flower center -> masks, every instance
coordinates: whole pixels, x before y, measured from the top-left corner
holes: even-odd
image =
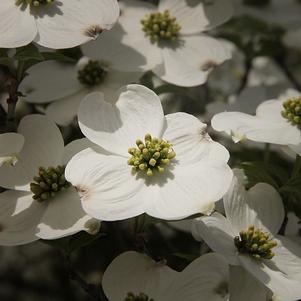
[[[168,40],[175,41],[178,39],[181,27],[177,22],[176,18],[171,16],[168,10],[167,10],[162,13],[160,12],[156,12],[145,16],[145,18],[141,20],[142,28],[148,38],[149,37],[151,42],[154,43],[158,42],[162,40]]]
[[[33,194],[33,199],[39,201],[37,202],[42,202],[54,197],[57,193],[71,186],[71,184],[66,181],[64,174],[65,170],[65,166],[58,166],[56,167],[52,167],[46,168],[40,167],[39,170],[38,176],[34,177],[34,182],[30,183],[30,188]]]
[[[284,109],[281,113],[282,117],[283,117],[288,120],[294,125],[301,127],[301,97],[297,98],[288,100],[283,103],[283,107]]]
[[[145,172],[148,176],[152,176],[156,170],[162,173],[165,171],[166,165],[167,167],[174,158],[175,158],[176,154],[172,148],[172,144],[162,139],[154,138],[149,134],[145,134],[145,142],[139,139],[136,142],[137,148],[131,148],[127,151],[133,156],[127,161],[129,165],[133,166],[132,170],[135,172],[141,171]]]
[[[15,2],[17,6],[22,5],[31,5],[29,6],[34,7],[39,8],[40,6],[52,4],[55,0],[15,0]]]
[[[83,84],[89,86],[94,86],[100,84],[103,80],[105,76],[107,73],[107,67],[104,62],[100,61],[89,60],[89,61],[82,69],[78,71],[78,80]]]
[[[269,238],[269,234],[265,233],[259,229],[255,229],[254,226],[250,226],[247,230],[239,232],[239,236],[234,237],[234,242],[236,247],[240,253],[245,254],[250,254],[253,258],[258,259],[272,259],[275,254],[271,250],[277,246],[277,242]]]
[[[138,294],[140,295],[136,295],[132,293],[128,293],[125,299],[123,300],[126,301],[154,301],[154,299],[150,298],[146,295],[143,293]]]

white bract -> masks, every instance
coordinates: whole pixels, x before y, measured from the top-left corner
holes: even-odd
[[[3,164],[7,164],[14,165],[17,163],[19,154],[23,147],[24,143],[24,138],[22,135],[15,133],[3,133],[5,134],[0,134],[0,168]]]
[[[92,233],[98,232],[99,222],[86,215],[82,209],[80,200],[76,191],[64,178],[64,166],[75,153],[91,145],[86,139],[74,141],[65,147],[61,133],[55,124],[42,115],[29,115],[22,119],[18,128],[18,133],[24,137],[25,143],[19,154],[19,159],[15,166],[3,165],[0,169],[0,186],[11,190],[6,191],[0,194],[0,245],[16,245],[28,243],[40,238],[47,239],[55,239],[76,233],[82,230]],[[53,172],[45,171],[51,167],[57,169]]]
[[[158,7],[146,2],[131,0],[121,1],[121,14],[118,25],[113,29],[114,35],[105,35],[104,38],[108,43],[99,44],[99,52],[92,44],[87,44],[84,48],[88,55],[97,58],[103,55],[104,48],[109,47],[112,55],[116,55],[115,64],[124,69],[132,71],[139,70],[151,70],[159,77],[165,81],[180,86],[196,86],[204,83],[207,79],[208,74],[213,68],[231,57],[229,49],[221,42],[202,33],[213,28],[226,21],[231,17],[233,10],[231,2],[227,0],[202,1],[196,0],[161,0]],[[132,49],[132,56],[129,51],[128,60],[119,60],[118,53],[128,48]],[[132,59],[136,51],[141,54],[140,60]]]
[[[138,300],[171,301],[186,301],[205,300],[224,301],[228,300],[228,265],[220,255],[214,254],[207,254],[195,260],[181,272],[177,272],[168,267],[164,262],[156,262],[147,256],[139,253],[130,251],[122,254],[115,258],[105,272],[103,278],[103,288],[107,298],[111,301]]]
[[[76,65],[70,64],[63,64],[51,61],[41,63],[34,66],[29,70],[29,74],[22,82],[20,86],[20,91],[27,97],[23,98],[28,102],[36,104],[43,104],[50,103],[45,110],[45,114],[61,126],[67,126],[76,117],[79,105],[82,99],[88,94],[95,91],[101,91],[106,97],[112,101],[117,98],[116,92],[124,85],[136,82],[142,73],[134,72],[124,72],[117,69],[112,69],[112,61],[91,60],[87,57],[82,57]]]
[[[244,173],[240,170],[235,170],[235,175],[231,187],[223,199],[226,215],[225,217],[217,212],[208,217],[203,217],[195,220],[192,229],[192,233],[196,239],[204,239],[209,246],[215,251],[223,255],[231,265],[243,267],[245,269],[274,293],[281,301],[294,301],[300,299],[301,295],[301,289],[300,285],[301,275],[301,248],[283,236],[277,234],[284,220],[284,210],[281,198],[277,191],[270,185],[263,183],[259,183],[247,191],[244,186]]]
[[[298,154],[301,154],[301,132],[300,128],[301,122],[301,101],[300,93],[294,90],[287,90],[287,92],[276,100],[265,101],[257,107],[256,115],[254,116],[238,112],[226,112],[220,113],[214,116],[211,122],[213,128],[218,131],[225,132],[229,135],[231,135],[233,140],[237,142],[247,139],[258,142],[272,143],[282,145],[287,145]]]
[[[56,49],[61,48],[70,48],[87,42],[97,38],[102,31],[111,29],[117,20],[119,15],[119,9],[117,0],[51,0],[1,0],[0,7],[0,47],[5,48],[12,48],[24,46],[33,41],[43,46]]]
[[[80,105],[78,117],[80,127],[85,136],[105,150],[105,152],[96,151],[92,148],[87,149],[74,156],[66,167],[66,177],[77,189],[81,196],[83,208],[89,215],[102,220],[115,220],[124,219],[139,215],[145,212],[152,216],[169,220],[182,218],[212,209],[214,202],[221,198],[228,188],[232,178],[232,172],[227,163],[229,156],[228,151],[220,144],[211,140],[206,131],[206,126],[193,116],[185,113],[177,113],[164,116],[159,97],[152,91],[142,85],[128,85],[121,90],[118,101],[114,104],[105,101],[102,93],[93,93],[87,96]]]

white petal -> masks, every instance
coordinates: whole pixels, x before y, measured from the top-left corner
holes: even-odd
[[[18,6],[16,6],[15,1],[7,0],[1,0],[0,9],[0,48],[12,48],[24,46],[32,42],[37,34],[37,28],[34,17],[30,13],[30,8],[22,9]]]
[[[205,82],[210,71],[215,67],[231,57],[231,54],[229,50],[224,44],[213,38],[200,35],[195,36],[183,36],[175,47],[169,46],[162,48],[163,58],[163,64],[159,65],[153,70],[156,75],[165,81],[179,86],[190,87],[199,85]]]
[[[169,10],[170,14],[176,18],[181,27],[181,34],[190,34],[202,32],[217,26],[225,22],[232,16],[233,12],[233,5],[231,1],[225,0],[217,0],[211,1],[207,3],[202,1],[196,0],[161,0],[159,6],[159,11]]]
[[[148,185],[149,193],[152,197],[147,205],[146,212],[150,215],[161,219],[170,220],[182,219],[194,214],[201,213],[206,213],[214,208],[214,203],[220,199],[227,191],[232,179],[232,171],[224,161],[224,163],[204,160],[193,165],[183,166],[179,164],[161,174],[155,175]],[[157,193],[155,192],[156,187]]]
[[[231,185],[227,193],[223,199],[226,215],[236,232],[236,236],[241,230],[246,230],[249,226],[253,225],[257,228],[265,230],[275,235],[279,230],[284,220],[284,208],[281,197],[275,188],[268,184],[264,183],[258,183],[247,191],[244,186],[244,178],[241,170],[234,170],[234,177]]]
[[[24,144],[24,138],[22,135],[15,133],[3,133],[5,134],[0,134],[0,167],[4,164],[6,163],[14,165],[17,162],[19,154]]]
[[[153,92],[144,86],[136,85],[128,85],[122,90],[116,105],[104,101],[103,96],[99,93],[93,93],[87,96],[80,105],[78,118],[80,127],[85,136],[93,142],[109,151],[120,155],[126,157],[128,149],[135,146],[135,140],[144,138],[145,134],[149,133],[155,137],[161,137],[164,124],[163,111],[159,97]]]
[[[192,225],[192,234],[195,239],[199,240],[204,239],[211,249],[216,252],[224,256],[231,265],[237,265],[238,263],[236,254],[237,252],[236,248],[234,244],[234,233],[230,223],[225,217],[218,213],[215,213],[208,217],[204,217],[196,219]]]
[[[121,40],[125,34],[120,24],[116,24],[112,30],[108,32],[104,32],[101,37],[102,38],[90,42],[82,46],[83,52],[86,55],[94,59],[103,60],[109,63],[111,67],[116,70],[127,71],[142,71],[151,69],[156,65],[158,60],[161,61],[161,56],[155,53],[160,51],[153,47],[149,47],[149,41],[142,36],[141,40],[145,46],[144,50],[151,53],[147,55],[141,51],[137,51],[135,46],[137,42],[124,44]]]
[[[301,143],[298,143],[300,144],[294,145],[292,144],[288,145],[289,149],[291,150],[296,154],[300,156],[301,156]]]
[[[100,151],[100,148],[99,148],[89,140],[87,138],[84,138],[80,139],[74,140],[65,146],[64,151],[63,160],[63,164],[67,164],[71,159],[74,156],[81,151],[88,148],[97,148],[98,151]]]
[[[300,274],[296,276],[288,274],[286,270],[280,271],[277,266],[274,262],[276,258],[272,260],[258,261],[248,256],[239,256],[239,260],[243,267],[255,277],[270,289],[271,289],[278,299],[285,301],[294,301],[300,299],[301,294],[300,279],[301,279]],[[299,261],[295,268],[300,269],[300,264]],[[283,260],[287,260],[289,263],[289,259],[286,255]]]
[[[105,156],[91,149],[86,149],[73,157],[67,165],[65,173],[66,179],[76,187],[81,197],[83,209],[91,216],[97,219],[104,220],[117,220],[129,218],[144,213],[144,199],[148,196],[143,194],[143,188],[144,183],[143,179],[138,179],[131,174],[131,169],[127,164],[126,158],[114,156]]]
[[[122,40],[122,44],[129,46],[137,51],[145,57],[146,65],[140,67],[145,70],[154,68],[154,67],[162,62],[161,49],[155,44],[151,43],[149,37],[146,37],[141,24],[141,20],[148,16],[152,13],[157,10],[157,7],[150,3],[143,1],[130,0],[120,1],[121,9],[121,15],[119,19],[119,23],[121,26],[124,33],[120,38]],[[129,71],[132,69],[124,69]],[[128,64],[129,68],[131,66]]]
[[[259,105],[256,110],[256,116],[260,117],[264,119],[282,123],[287,121],[281,116],[281,112],[283,109],[283,102],[279,100],[268,100],[270,101],[266,101]]]
[[[122,254],[115,258],[104,273],[103,280],[102,282],[104,291],[110,301],[120,301],[125,299],[127,293],[131,292],[137,295],[143,293],[156,300],[164,300],[162,297],[166,294],[166,290],[178,273],[169,268],[162,262],[156,263],[150,258],[143,254],[131,251]]]
[[[61,126],[66,126],[70,125],[77,115],[79,106],[81,102],[84,98],[89,92],[85,89],[82,90],[77,92],[60,99],[58,99],[49,104],[46,109],[45,114],[56,123]]]
[[[28,70],[29,75],[25,77],[20,86],[20,91],[26,96],[24,99],[29,102],[34,103],[47,103],[66,96],[73,94],[83,88],[82,87],[77,78],[77,73],[76,69],[73,64],[64,64],[53,61],[47,61],[35,65]]]
[[[240,300],[249,301],[262,301],[271,300],[267,298],[271,293],[267,287],[266,287],[260,282],[251,274],[243,268],[239,266],[230,266],[230,297],[229,301],[242,301]]]
[[[183,300],[188,301],[202,300],[219,301],[224,301],[228,300],[227,296],[228,286],[228,265],[224,258],[218,254],[210,253],[202,256],[195,260],[177,276],[168,290],[167,296],[164,298],[168,300],[179,301]]]
[[[0,186],[11,189],[25,190],[29,191],[29,184],[33,179],[33,177],[37,175],[39,167],[45,167],[56,166],[60,164],[63,156],[64,144],[62,136],[59,130],[54,123],[42,115],[28,115],[21,120],[18,129],[18,133],[24,136],[25,140],[24,146],[20,153],[18,162],[14,167],[6,165],[1,167],[0,172]]]
[[[0,194],[0,245],[9,246],[25,244],[32,242],[39,238],[35,235],[37,226],[46,208],[44,204],[40,204],[32,199],[32,194],[27,192],[7,191]]]
[[[261,118],[238,112],[223,112],[225,113],[220,113],[214,116],[211,122],[213,128],[217,131],[222,131],[228,134],[233,136],[233,134],[238,135],[243,139],[244,138],[251,139],[249,140],[260,142],[272,143],[284,145],[291,144],[296,144],[301,142],[301,133],[298,128],[291,125],[287,122],[281,123],[266,119]]]
[[[40,45],[50,48],[58,49],[59,48],[71,48],[87,42],[96,38],[102,31],[111,29],[119,16],[119,11],[118,2],[115,0],[91,0],[87,1],[83,0],[66,0],[62,1],[58,1],[57,5],[50,5],[42,10],[36,20],[39,34],[35,41]]]
[[[77,233],[78,232],[86,229],[86,224],[91,218],[84,212],[82,208],[80,199],[77,193],[74,188],[70,188],[65,191],[59,192],[54,198],[49,200],[47,208],[44,213],[38,226],[37,236],[43,239],[56,239]]]
[[[207,125],[201,122],[195,117],[186,113],[174,113],[166,116],[167,128],[163,135],[163,138],[172,143],[174,149],[176,153],[176,160],[184,164],[194,163],[201,160],[212,160],[226,163],[229,159],[229,152],[221,145],[211,140],[211,139],[207,132]]]

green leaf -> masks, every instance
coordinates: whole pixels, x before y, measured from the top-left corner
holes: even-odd
[[[43,55],[41,54],[39,50],[35,45],[31,44],[28,45],[23,47],[21,47],[16,49],[16,53],[14,57],[17,60],[21,61],[34,60],[39,61],[43,61],[44,59]]]
[[[86,231],[82,231],[74,235],[54,240],[39,240],[42,242],[46,244],[59,249],[64,252],[64,253],[69,255],[75,251],[92,243],[98,239],[99,238],[106,235],[107,234],[101,233],[95,235],[91,235],[85,232]]]
[[[76,60],[59,52],[43,52],[41,53],[44,58],[45,61],[50,60],[54,60],[66,63],[76,63]]]
[[[275,180],[267,170],[264,165],[260,162],[245,162],[241,164],[242,169],[243,168],[248,179],[248,183],[247,188],[251,188],[252,187],[258,183],[267,183],[273,186],[278,190],[279,186]]]

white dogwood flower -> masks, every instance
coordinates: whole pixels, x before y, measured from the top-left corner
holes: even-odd
[[[104,35],[105,43],[98,46],[99,50],[91,43],[83,47],[89,56],[97,58],[107,52],[106,48],[111,49],[111,54],[118,56],[119,52],[129,47],[135,52],[139,52],[142,57],[138,60],[133,60],[133,56],[129,54],[127,60],[121,60],[117,57],[114,61],[119,67],[129,71],[142,70],[151,70],[159,77],[165,81],[180,86],[196,86],[206,82],[208,74],[213,68],[231,57],[230,50],[217,40],[202,33],[215,27],[229,19],[233,12],[231,1],[225,0],[202,1],[196,0],[161,0],[158,7],[146,2],[131,0],[120,1],[121,9],[121,14],[118,25],[113,29],[114,35]]]
[[[207,254],[195,260],[187,267],[182,272],[178,272],[170,268],[163,262],[156,262],[147,256],[136,252],[130,251],[122,254],[115,258],[104,273],[102,285],[105,293],[109,301],[139,300],[148,301],[152,300],[159,301],[177,301],[183,300],[187,301],[206,300],[224,301],[228,300],[228,266],[224,259],[219,255],[215,254]]]
[[[193,116],[185,113],[178,113],[164,116],[160,99],[152,90],[140,85],[128,85],[121,90],[118,101],[114,104],[105,101],[102,93],[93,93],[87,96],[80,105],[78,117],[80,127],[85,136],[105,150],[105,153],[89,148],[76,155],[71,159],[66,168],[66,177],[77,189],[81,197],[84,210],[90,215],[101,220],[115,220],[124,219],[139,215],[145,212],[152,216],[168,220],[175,219],[180,219],[196,213],[207,212],[213,206],[214,202],[221,198],[228,188],[232,178],[232,172],[227,163],[230,154],[223,146],[216,142],[212,141],[206,130],[206,126]]]
[[[24,143],[24,138],[22,135],[15,133],[3,133],[5,134],[0,134],[0,167],[4,164],[9,164],[14,165],[17,163],[19,154],[23,147]]]
[[[211,122],[213,128],[218,131],[225,132],[229,135],[231,135],[233,140],[236,142],[247,139],[258,142],[264,142],[290,146],[292,150],[299,154],[301,153],[301,132],[300,128],[301,122],[301,98],[300,93],[294,90],[287,90],[287,92],[276,100],[271,100],[261,103],[257,108],[255,116],[238,112],[223,112],[214,116]]]
[[[92,144],[86,139],[74,141],[65,147],[61,133],[55,124],[42,115],[28,115],[22,119],[18,128],[18,133],[24,137],[25,141],[24,146],[19,154],[19,160],[15,166],[3,165],[0,169],[0,186],[11,190],[6,191],[0,194],[0,245],[17,245],[31,242],[40,238],[47,239],[57,239],[84,230],[95,234],[95,225],[99,222],[86,215],[81,206],[81,202],[75,189],[65,180],[64,173],[65,166],[69,159],[77,152]]]
[[[83,98],[88,94],[95,91],[101,91],[105,95],[107,99],[113,100],[117,97],[116,92],[124,85],[137,82],[142,73],[138,72],[124,72],[117,69],[112,69],[112,61],[92,60],[87,57],[81,57],[76,65],[70,64],[64,64],[52,61],[45,62],[35,65],[29,70],[29,74],[22,82],[20,86],[20,91],[25,95],[24,100],[31,103],[38,104],[45,104],[49,103],[45,111],[46,115],[60,125],[65,126],[69,125],[77,115],[79,105]]]
[[[275,294],[281,301],[294,301],[301,298],[301,289],[300,285],[301,275],[301,248],[291,241],[283,236],[277,234],[284,220],[284,210],[281,198],[279,194],[272,186],[265,183],[259,183],[247,191],[244,186],[244,173],[240,170],[235,170],[235,175],[231,187],[223,199],[226,215],[225,217],[217,212],[208,217],[204,217],[196,219],[192,227],[192,233],[196,239],[204,239],[210,248],[224,256],[231,265],[236,266],[241,266],[261,282]]]
[[[33,41],[42,46],[56,49],[59,48],[70,48],[87,42],[97,38],[102,31],[111,29],[117,20],[119,15],[119,9],[117,0],[51,0],[1,0],[0,7],[0,47],[5,48],[11,48],[20,47],[28,44]]]

